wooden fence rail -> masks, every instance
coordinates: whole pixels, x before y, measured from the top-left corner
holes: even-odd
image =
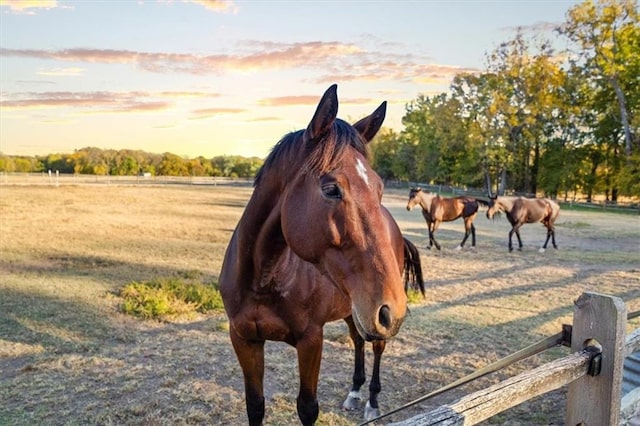
[[[567,398],[566,425],[619,425],[621,409],[621,391],[624,356],[640,348],[640,328],[625,338],[626,328],[626,307],[620,298],[586,292],[575,303],[572,337],[572,354],[520,374],[477,392],[465,396],[453,403],[393,424],[397,426],[432,426],[474,425],[492,416],[542,394],[569,385]],[[629,405],[639,405],[637,400],[625,401],[622,413],[632,411]],[[633,399],[640,397],[640,393],[634,393]]]

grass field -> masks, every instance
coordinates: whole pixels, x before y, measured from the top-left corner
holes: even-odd
[[[170,185],[164,186],[117,186],[104,184],[72,186],[0,186],[0,424],[23,425],[115,425],[246,424],[241,373],[228,339],[224,313],[191,316],[167,323],[139,319],[120,313],[118,291],[128,283],[195,273],[205,281],[216,281],[227,242],[251,192],[251,187]],[[523,226],[523,252],[507,252],[507,219],[488,221],[481,213],[477,219],[478,249],[454,251],[462,237],[462,221],[443,224],[437,235],[444,249],[440,252],[426,250],[426,227],[419,211],[406,212],[406,192],[393,190],[383,199],[406,235],[420,248],[428,288],[426,300],[414,304],[398,337],[389,342],[383,361],[381,407],[387,411],[451,382],[472,371],[560,330],[561,324],[572,322],[572,302],[585,290],[620,296],[631,312],[640,309],[640,217],[599,212],[562,211],[557,226],[558,250],[537,251],[546,234],[540,224]],[[350,425],[359,423],[361,412],[343,412],[340,406],[350,387],[352,353],[344,323],[327,324],[319,391],[322,425]],[[281,343],[268,343],[266,366],[267,425],[298,424],[295,406],[297,379],[294,350]],[[565,390],[559,390],[521,405],[492,419],[488,424],[563,424]],[[386,419],[395,422],[521,371],[567,353],[567,349],[558,348]],[[640,326],[638,318],[629,323],[630,330]]]

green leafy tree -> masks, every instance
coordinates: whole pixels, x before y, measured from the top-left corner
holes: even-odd
[[[578,54],[595,78],[601,79],[611,86],[615,94],[619,110],[619,118],[624,130],[625,153],[628,158],[632,156],[632,135],[627,100],[628,96],[623,89],[625,85],[625,80],[629,77],[627,68],[633,69],[637,71],[638,61],[639,14],[637,0],[588,0],[571,8],[567,15],[567,21],[560,31],[578,45]],[[635,73],[635,81],[639,74]]]
[[[386,180],[398,179],[393,170],[394,170],[393,164],[399,149],[400,142],[399,139],[399,135],[391,129],[383,127],[374,140],[369,144],[372,161],[372,166],[381,177]]]

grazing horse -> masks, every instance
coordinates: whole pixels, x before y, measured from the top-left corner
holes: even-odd
[[[465,234],[460,244],[457,248],[461,250],[471,233],[472,239],[472,249],[476,244],[476,238],[475,227],[473,223],[475,218],[480,204],[485,205],[489,205],[486,201],[464,196],[452,198],[441,197],[428,191],[423,191],[422,188],[411,188],[409,195],[409,199],[406,207],[409,212],[416,205],[420,205],[422,209],[422,213],[428,226],[429,242],[429,250],[434,244],[439,251],[442,248],[436,240],[434,235],[440,223],[455,220],[461,217],[463,218],[465,227]]]
[[[247,414],[250,425],[262,425],[265,411],[263,387],[264,369],[264,345],[266,340],[285,342],[296,348],[300,380],[296,411],[303,425],[314,425],[319,413],[317,390],[323,343],[323,324],[344,318],[355,347],[355,369],[351,391],[344,403],[345,410],[358,407],[361,385],[365,382],[364,341],[372,341],[375,356],[369,398],[365,410],[365,419],[379,416],[377,396],[380,390],[379,367],[386,340],[397,334],[407,311],[406,285],[403,281],[403,271],[408,268],[424,295],[420,262],[416,248],[404,238],[388,210],[381,203],[383,182],[368,163],[366,145],[380,129],[386,113],[385,101],[372,114],[351,125],[337,118],[338,103],[337,86],[333,85],[326,91],[306,129],[286,134],[275,146],[256,175],[253,193],[228,245],[219,279],[219,286],[230,323],[230,339],[243,373]]]
[[[554,201],[546,198],[538,199],[529,199],[520,197],[490,196],[489,205],[487,212],[487,218],[492,219],[496,213],[501,211],[505,212],[508,219],[512,227],[509,233],[509,251],[513,251],[512,237],[515,232],[519,245],[520,252],[523,246],[519,230],[523,224],[541,222],[547,229],[547,236],[544,245],[538,251],[544,252],[550,239],[552,240],[553,247],[557,249],[555,238],[555,233],[554,224],[559,214],[560,208],[558,204]]]

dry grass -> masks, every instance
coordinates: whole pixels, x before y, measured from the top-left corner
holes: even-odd
[[[241,374],[228,340],[224,314],[213,314],[171,323],[138,320],[119,313],[117,291],[128,283],[196,271],[207,281],[216,279],[229,238],[252,188],[182,186],[146,187],[97,185],[93,186],[0,186],[0,424],[24,425],[137,424],[151,425],[196,424],[242,424],[246,422]],[[557,331],[563,323],[571,323],[572,301],[585,290],[617,295],[625,301],[631,311],[640,309],[640,218],[597,212],[562,212],[557,229],[558,251],[536,252],[544,237],[541,225],[523,226],[524,252],[508,253],[505,245],[509,227],[505,219],[490,222],[478,217],[478,250],[452,251],[462,237],[460,221],[444,224],[438,232],[443,252],[426,252],[425,225],[418,211],[407,212],[405,192],[389,192],[384,200],[406,233],[421,249],[428,287],[427,300],[414,305],[399,336],[389,343],[383,362],[383,392],[380,398],[383,410],[398,406]],[[339,408],[350,386],[352,354],[343,323],[327,324],[319,391],[321,407],[320,425],[349,425],[359,423],[360,413],[345,413]],[[296,424],[295,399],[297,380],[294,350],[280,343],[268,343],[265,383],[268,425]],[[528,402],[489,421],[493,424],[562,424],[564,395],[563,389]],[[396,421],[527,368],[531,362],[518,365],[388,419]],[[536,358],[535,364],[564,354],[567,350],[557,349]],[[630,329],[640,326],[639,319],[629,324]]]

